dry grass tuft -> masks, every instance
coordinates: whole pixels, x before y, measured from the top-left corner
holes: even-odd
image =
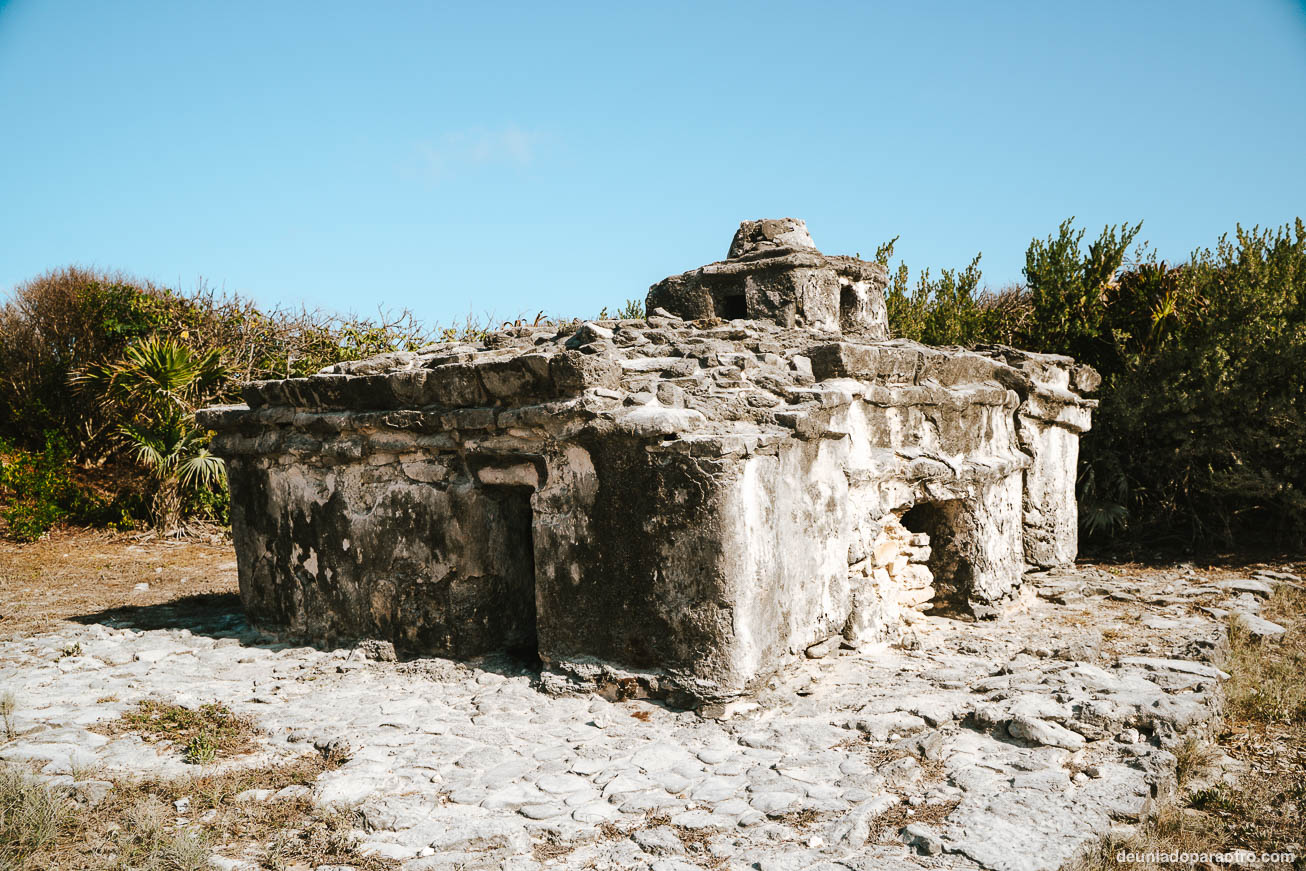
[[[804,832],[829,815],[810,808],[805,810],[794,811],[770,817],[775,821],[789,826],[800,832]]]
[[[899,833],[904,827],[914,823],[922,823],[940,826],[959,804],[956,800],[947,802],[913,807],[902,804],[892,807],[872,821],[869,836],[869,842],[879,842],[896,840]]]
[[[0,768],[0,866],[7,868],[21,868],[34,856],[39,854],[59,837],[66,825],[67,812],[63,801],[48,787],[17,768],[6,766]]]
[[[681,826],[671,826],[691,859],[701,867],[709,869],[718,869],[726,867],[726,859],[712,854],[708,843],[715,837],[721,834],[721,830],[710,828],[689,828]]]
[[[1219,756],[1216,749],[1207,741],[1194,737],[1188,737],[1173,751],[1176,758],[1176,776],[1179,787],[1183,788],[1210,772]]]
[[[109,734],[133,733],[141,735],[147,741],[166,741],[182,748],[184,760],[195,764],[211,763],[221,756],[236,755],[253,749],[258,731],[251,720],[237,715],[220,703],[209,703],[194,709],[153,700],[140,701],[135,710],[126,712],[118,719],[102,727]]]
[[[701,867],[712,869],[723,868],[726,860],[711,855],[708,844],[712,838],[720,834],[720,830],[709,828],[692,828],[674,824],[670,814],[664,812],[648,815],[638,828],[645,829],[664,827],[671,829],[679,840],[690,857]],[[625,836],[632,835],[635,829],[630,829]]]
[[[15,738],[15,732],[12,722],[12,718],[17,706],[16,696],[10,691],[5,691],[0,694],[0,725],[3,729],[5,740]]]
[[[559,859],[568,855],[576,849],[577,844],[564,843],[552,835],[546,835],[543,840],[535,842],[532,846],[532,856],[538,862],[543,862]]]

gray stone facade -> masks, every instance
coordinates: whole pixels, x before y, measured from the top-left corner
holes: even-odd
[[[478,344],[447,344],[333,366],[312,377],[248,384],[245,405],[210,409],[201,414],[229,468],[242,599],[255,623],[324,644],[369,637],[390,640],[402,651],[471,657],[504,647],[540,656],[547,685],[707,704],[740,696],[816,644],[894,641],[919,610],[934,608],[977,617],[995,616],[1017,596],[1025,570],[1068,565],[1076,554],[1075,470],[1079,435],[1089,427],[1096,373],[1066,358],[1005,348],[943,349],[888,338],[883,266],[817,252],[801,220],[742,224],[726,260],[653,285],[647,319],[504,329]]]

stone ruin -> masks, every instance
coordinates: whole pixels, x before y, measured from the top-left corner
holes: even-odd
[[[648,318],[503,328],[476,342],[445,343],[331,366],[310,377],[248,384],[243,405],[208,409],[200,417],[228,465],[241,596],[251,620],[264,628],[318,643],[389,639],[401,652],[468,658],[504,649],[541,660],[546,687],[665,698],[680,704],[721,703],[749,692],[793,659],[846,645],[897,641],[919,612],[929,609],[971,618],[995,616],[1016,601],[1026,570],[1070,565],[1078,548],[1075,479],[1079,435],[1088,429],[1098,375],[1069,358],[1004,347],[938,348],[889,337],[883,265],[818,252],[803,222],[785,218],[742,223],[725,260],[661,281],[648,292]]]

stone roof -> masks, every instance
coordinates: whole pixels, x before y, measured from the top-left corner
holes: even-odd
[[[834,410],[857,400],[880,406],[930,406],[1009,405],[1076,429],[1086,428],[1093,401],[1081,397],[1097,386],[1096,373],[1066,357],[1038,354],[997,346],[973,350],[931,347],[903,339],[889,340],[883,320],[882,265],[845,257],[827,257],[815,249],[802,221],[785,219],[744,222],[731,243],[730,259],[657,282],[649,292],[650,316],[645,319],[608,319],[539,326],[506,326],[475,342],[449,342],[332,365],[309,377],[250,383],[242,390],[247,406],[216,407],[201,414],[205,424],[223,431],[240,425],[289,424],[292,413],[350,412],[349,429],[377,424],[370,414],[401,410],[431,416],[427,428],[508,427],[525,415],[654,437],[683,439],[677,450],[729,451],[734,442],[723,437],[820,437]],[[843,292],[853,287],[872,324],[805,320],[821,287]],[[722,287],[745,287],[752,317],[727,321],[715,316],[688,318],[653,303],[661,302],[691,314]],[[945,450],[965,451],[971,436],[959,431]],[[463,408],[457,422],[439,415]]]

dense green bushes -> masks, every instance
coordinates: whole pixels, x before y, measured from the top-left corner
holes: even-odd
[[[141,502],[129,492],[120,492],[107,497],[71,477],[74,467],[68,447],[59,437],[51,435],[42,451],[35,452],[18,449],[0,439],[0,502],[9,537],[22,541],[31,541],[40,537],[54,524],[66,521],[78,524],[130,529],[141,512]]]
[[[36,538],[56,522],[129,524],[149,521],[171,532],[183,515],[225,521],[226,499],[218,464],[204,452],[205,433],[194,431],[191,414],[199,404],[235,399],[241,381],[304,375],[341,360],[419,346],[432,340],[463,334],[455,329],[436,334],[419,326],[409,314],[373,319],[290,310],[262,311],[246,300],[219,296],[205,289],[187,295],[115,274],[71,268],[53,271],[18,286],[0,312],[0,437],[4,442],[0,489],[9,535],[24,539]]]
[[[1173,268],[1149,259],[1123,275],[1102,302],[1101,353],[1091,361],[1106,373],[1098,429],[1086,443],[1086,464],[1099,481],[1119,480],[1134,521],[1134,532],[1169,542],[1230,544],[1271,543],[1301,550],[1306,539],[1306,229],[1299,220],[1294,227],[1268,231],[1239,229],[1233,238],[1222,238],[1214,250],[1197,251],[1188,263]]]
[[[150,285],[132,285],[120,276],[69,269],[52,272],[17,287],[12,300],[0,310],[0,435],[29,450],[43,450],[47,433],[53,433],[78,456],[103,455],[106,423],[92,402],[68,389],[68,379],[75,370],[117,354],[133,339],[163,328],[169,322],[170,295]]]
[[[1080,510],[1092,543],[1110,540],[1148,548],[1274,546],[1300,551],[1306,541],[1306,230],[1299,219],[1292,227],[1242,230],[1172,267],[1144,249],[1126,266],[1125,255],[1141,226],[1108,227],[1085,249],[1084,232],[1065,221],[1054,235],[1031,243],[1026,257],[1026,286],[995,294],[979,291],[978,259],[962,272],[944,271],[938,280],[926,273],[909,289],[906,267],[898,267],[888,294],[893,333],[935,344],[1002,343],[1073,356],[1098,368],[1104,378],[1094,428],[1081,442]],[[881,247],[882,260],[891,255],[892,245]]]
[[[997,292],[979,288],[981,256],[977,255],[964,270],[941,269],[939,279],[931,279],[929,268],[924,270],[913,286],[910,281],[910,271],[902,262],[891,273],[886,299],[892,335],[910,338],[932,345],[956,345],[971,346],[982,343],[1016,344],[1024,334],[1031,314],[1028,296],[1020,287],[1010,287]],[[877,248],[876,258],[886,265],[893,252],[895,239]]]
[[[153,336],[172,338],[198,353],[218,352],[232,377],[222,398],[234,398],[241,381],[301,376],[341,360],[419,346],[441,336],[419,325],[407,312],[380,320],[285,309],[263,311],[246,299],[220,296],[204,288],[188,295],[116,274],[69,268],[51,272],[19,285],[0,311],[0,435],[25,448],[40,450],[46,432],[53,431],[63,438],[78,461],[96,463],[116,450],[118,421],[95,394],[69,389],[70,379],[89,367],[118,361],[131,344]]]

